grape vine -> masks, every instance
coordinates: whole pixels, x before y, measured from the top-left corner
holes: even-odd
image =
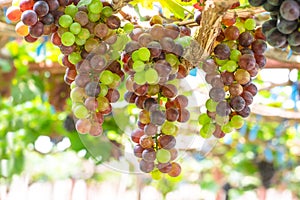
[[[192,44],[191,29],[185,26],[179,26],[174,23],[167,23],[159,16],[152,17],[150,21],[151,28],[146,28],[122,21],[115,12],[111,4],[97,0],[14,0],[6,14],[7,18],[16,24],[15,31],[28,42],[34,42],[43,36],[49,36],[53,44],[59,47],[61,54],[59,60],[66,69],[64,80],[71,88],[72,111],[76,119],[76,130],[81,134],[89,134],[97,137],[103,133],[102,125],[104,121],[104,117],[112,113],[112,104],[118,101],[121,95],[118,88],[124,81],[127,91],[124,95],[125,100],[140,109],[138,118],[137,127],[131,134],[131,139],[134,144],[134,155],[139,158],[139,167],[141,171],[152,174],[153,179],[160,178],[162,173],[175,177],[181,173],[181,167],[177,161],[176,138],[180,123],[187,123],[190,117],[190,113],[187,108],[188,104],[188,98],[179,92],[175,82],[188,76],[192,67],[200,67],[206,74],[206,82],[212,86],[206,104],[207,112],[199,115],[199,122],[201,126],[200,135],[204,138],[215,137],[220,138],[234,129],[242,128],[244,119],[250,115],[250,106],[258,88],[251,82],[266,63],[266,59],[263,54],[267,50],[264,33],[266,33],[268,43],[277,42],[279,47],[288,40],[291,46],[297,39],[297,35],[292,36],[296,26],[291,22],[291,18],[299,19],[289,14],[289,10],[294,1],[288,0],[281,4],[280,14],[283,19],[277,24],[278,30],[271,29],[275,22],[271,21],[257,29],[254,18],[223,21],[224,29],[220,31],[211,56],[199,66],[194,66],[185,58],[185,54],[190,49],[195,48]],[[291,34],[289,38],[271,39],[278,31],[284,34]],[[203,6],[195,19],[198,23],[203,19],[201,14]],[[262,5],[262,1],[248,1],[255,6]],[[240,6],[235,3],[230,9]],[[179,16],[185,12],[181,9]]]

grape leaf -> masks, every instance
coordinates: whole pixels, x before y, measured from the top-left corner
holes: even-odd
[[[180,19],[184,19],[185,15],[184,13],[185,9],[179,4],[175,1],[173,0],[167,0],[169,1],[163,0],[159,0],[160,3],[163,9],[167,9],[168,10],[172,13],[173,13],[175,17]]]
[[[184,11],[186,10],[183,6],[178,3],[178,0],[151,0],[147,1],[139,0],[134,0],[129,3],[134,6],[138,4],[147,9],[153,9],[153,4],[154,2],[158,2],[160,3],[163,10],[164,15],[169,18],[171,14],[174,14],[175,17],[180,19],[184,19],[185,15]]]
[[[82,0],[77,4],[77,8],[78,7],[84,6],[90,4],[92,0]]]

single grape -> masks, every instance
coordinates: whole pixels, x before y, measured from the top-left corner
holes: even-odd
[[[111,15],[111,16],[107,18],[106,22],[107,26],[111,29],[118,29],[120,27],[121,23],[121,22],[120,18],[114,15]]]
[[[300,14],[300,7],[298,3],[296,1],[292,0],[287,0],[283,2],[280,7],[280,13],[283,18],[289,21],[297,20],[299,18]]]
[[[229,40],[237,40],[240,34],[240,33],[239,29],[235,26],[230,26],[226,28],[224,32],[225,38]]]
[[[42,17],[48,14],[49,10],[49,6],[47,2],[43,1],[39,1],[35,2],[35,3],[33,7],[33,11],[35,11],[37,15],[37,16]]]
[[[61,40],[63,45],[68,46],[72,46],[75,42],[75,38],[74,34],[73,34],[70,32],[66,32],[62,34]]]
[[[222,101],[225,97],[225,93],[223,89],[224,88],[212,88],[209,93],[210,98],[216,102],[218,102]]]
[[[151,120],[151,124],[152,123],[156,125],[161,125],[165,122],[166,118],[165,114],[164,112],[159,110],[154,110],[156,111],[151,112],[150,116]]]
[[[242,116],[238,115],[234,115],[231,119],[230,121],[230,125],[234,128],[236,129],[240,129],[244,124],[244,120]]]
[[[76,127],[77,132],[81,134],[85,134],[89,133],[90,129],[91,129],[92,125],[90,121],[91,120],[85,119],[79,119],[76,123],[75,127]]]
[[[174,136],[170,135],[163,135],[158,138],[158,143],[161,148],[166,149],[170,149],[174,148],[176,144],[176,140]]]
[[[172,177],[176,177],[180,175],[181,171],[181,167],[178,163],[174,162],[172,164],[171,162],[172,168],[171,169],[168,173],[168,175]]]
[[[241,33],[238,40],[239,44],[240,45],[244,47],[246,47],[250,46],[253,41],[254,41],[254,37],[253,37],[252,33],[251,33],[248,31]]]
[[[77,22],[82,26],[83,26],[87,25],[89,21],[88,16],[88,14],[87,13],[83,11],[80,11],[76,13],[74,19],[75,22]]]
[[[230,49],[227,45],[223,44],[218,44],[214,49],[214,53],[217,58],[223,60],[225,60],[229,58],[230,56]]]
[[[238,96],[243,92],[243,88],[240,84],[236,83],[234,83],[229,86],[229,91],[231,96]]]
[[[279,22],[277,25],[277,29],[283,34],[290,34],[294,31],[297,30],[298,26],[298,20],[293,21],[289,21],[282,18],[281,19],[280,17]]]
[[[142,147],[138,144],[134,146],[134,155],[139,158],[142,158],[142,153],[144,150],[144,148]]]
[[[229,105],[228,102],[225,101],[221,101],[221,103],[220,101],[216,107],[216,112],[218,115],[224,117],[222,116],[226,116],[230,114],[231,110]]]
[[[142,161],[141,159],[139,166],[140,164],[140,170],[146,173],[149,173],[153,170],[155,165],[154,166],[154,162],[148,162],[142,159]]]
[[[10,21],[14,22],[18,22],[21,18],[22,13],[20,9],[20,7],[16,6],[10,6],[6,11],[6,16]]]
[[[281,33],[277,28],[274,28],[270,30],[267,34],[267,41],[271,46],[276,47],[280,47],[286,44],[287,40],[287,36]]]
[[[42,36],[44,32],[44,26],[42,22],[38,22],[34,25],[29,27],[29,31],[30,35],[37,38]]]
[[[79,23],[75,22],[71,24],[69,29],[71,30],[69,31],[75,35],[79,34],[81,31],[81,25]]]
[[[289,45],[293,46],[297,46],[300,45],[300,32],[297,30],[295,31],[289,35],[287,40],[289,44]]]
[[[169,121],[165,121],[162,126],[161,128],[161,132],[166,135],[176,135],[177,131],[177,127],[174,123]]]
[[[144,127],[144,131],[146,135],[151,136],[153,136],[157,134],[158,128],[157,126],[151,123],[148,124]]]
[[[206,123],[208,124],[203,125],[201,129],[200,130],[200,136],[203,138],[210,138],[216,129],[216,128],[215,124],[211,123]]]
[[[242,85],[247,84],[251,79],[250,75],[248,71],[243,69],[237,69],[235,73],[234,72],[234,77],[237,82],[238,83]]]
[[[78,104],[78,105],[74,107],[73,112],[74,116],[79,119],[85,119],[89,116],[89,112],[87,108],[82,104]]]
[[[252,49],[255,54],[259,54],[262,55],[267,49],[267,45],[265,41],[261,39],[258,39],[254,41],[251,45]]]
[[[62,15],[59,19],[59,25],[64,28],[68,28],[73,22],[73,20],[71,16],[69,15]]]
[[[147,83],[152,84],[156,84],[158,82],[159,78],[158,72],[154,69],[153,68],[149,68],[149,69],[145,71],[145,79]]]
[[[171,159],[171,154],[168,150],[164,149],[159,149],[156,154],[157,160],[158,162],[163,163],[168,163]]]
[[[142,154],[142,158],[146,161],[148,162],[152,162],[156,160],[156,153],[154,149],[153,148],[149,148],[144,150],[143,150]]]
[[[30,26],[31,26],[35,25],[38,21],[38,17],[35,11],[31,10],[27,10],[23,12],[21,16],[21,20],[25,25]]]
[[[246,19],[244,23],[244,27],[248,30],[250,30],[250,31],[255,29],[256,27],[256,22],[253,18],[249,18],[247,19]]]
[[[232,109],[236,111],[240,111],[244,109],[246,105],[246,103],[244,99],[240,96],[236,96],[231,99],[230,100],[230,105]]]
[[[92,14],[97,14],[101,13],[103,6],[102,2],[97,0],[92,0],[90,4],[88,4],[87,8],[89,12],[94,13]]]
[[[76,7],[74,4],[71,4],[67,6],[66,7],[64,11],[65,14],[71,16],[73,19],[78,11],[77,5]]]

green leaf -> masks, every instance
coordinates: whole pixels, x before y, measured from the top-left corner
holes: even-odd
[[[12,68],[10,64],[7,60],[1,59],[0,60],[0,68],[1,68],[3,72],[10,72]]]
[[[163,9],[165,8],[170,11],[170,12],[174,14],[175,17],[180,19],[184,19],[185,15],[184,12],[186,9],[184,8],[179,4],[175,1],[173,0],[159,0],[160,3]]]
[[[77,8],[78,7],[84,6],[90,4],[92,0],[82,0],[77,4]]]

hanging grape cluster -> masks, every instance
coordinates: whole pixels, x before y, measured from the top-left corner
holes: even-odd
[[[94,136],[100,135],[103,131],[102,124],[104,120],[104,116],[110,114],[112,110],[111,103],[115,102],[119,99],[120,95],[117,89],[124,77],[124,73],[118,60],[123,49],[128,41],[127,34],[133,29],[133,25],[129,23],[125,24],[123,30],[121,27],[121,20],[117,16],[113,14],[113,10],[109,3],[93,0],[86,3],[85,1],[59,0],[38,1],[28,0],[22,0],[19,2],[14,2],[7,12],[7,18],[16,23],[16,32],[23,37],[28,42],[35,42],[40,36],[47,35],[51,37],[51,42],[60,48],[61,52],[61,64],[66,67],[64,79],[66,83],[71,84],[71,91],[72,109],[73,113],[76,118],[76,128],[79,133],[89,133]]]
[[[163,25],[154,23],[150,29],[146,30],[140,27],[135,28],[130,35],[132,40],[125,46],[124,63],[124,69],[129,78],[126,81],[126,87],[128,91],[125,95],[125,100],[129,103],[133,103],[140,109],[139,119],[138,124],[139,128],[133,131],[131,135],[132,141],[137,144],[134,149],[134,154],[140,158],[140,168],[143,172],[155,174],[166,173],[172,176],[179,176],[181,169],[180,165],[174,161],[177,156],[177,150],[175,149],[176,141],[175,137],[178,130],[178,123],[183,123],[189,121],[190,113],[186,108],[188,104],[188,100],[186,96],[178,94],[178,90],[176,85],[169,82],[175,79],[182,79],[188,75],[188,70],[182,62],[184,50],[185,46],[183,44],[190,35],[190,30],[185,27],[180,28],[174,24],[167,24]]]
[[[300,6],[299,1],[291,0],[249,0],[249,3],[253,6],[262,6],[266,11],[270,12],[271,19],[263,23],[262,28],[263,32],[266,36],[268,44],[274,47],[283,49],[289,46],[294,53],[299,54],[300,52],[300,34],[299,29],[300,27],[298,22],[300,15]]]
[[[213,135],[218,138],[224,137],[226,133],[232,132],[234,129],[238,129],[243,126],[244,118],[248,117],[250,113],[250,109],[249,105],[253,102],[253,96],[255,96],[257,92],[256,86],[252,83],[252,79],[257,75],[260,69],[264,67],[266,63],[266,57],[262,54],[266,51],[267,46],[260,28],[255,30],[256,26],[255,20],[251,18],[245,20],[241,19],[234,24],[225,28],[219,35],[217,39],[218,44],[214,48],[212,56],[204,62],[202,68],[206,74],[205,79],[212,87],[209,92],[209,98],[206,103],[207,113],[204,113],[199,116],[199,122],[202,126],[200,131],[200,135],[205,138],[209,138]]]

